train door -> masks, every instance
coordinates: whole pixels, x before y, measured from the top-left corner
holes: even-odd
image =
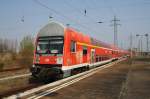
[[[90,58],[91,63],[94,63],[95,61],[95,49],[91,49],[91,60]]]
[[[86,63],[87,61],[87,47],[85,46],[83,46],[83,63]]]
[[[70,65],[75,65],[76,63],[76,49],[77,51],[76,46],[76,42],[75,41],[71,41],[71,44],[70,47],[71,45],[70,50],[71,51],[70,58],[71,60]]]

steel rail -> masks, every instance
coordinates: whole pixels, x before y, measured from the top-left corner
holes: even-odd
[[[1,78],[0,77],[0,81],[8,80],[13,79],[19,78],[26,77],[31,75],[31,73],[27,73],[27,74],[18,75],[5,77]]]
[[[63,79],[55,82],[51,83],[35,88],[28,90],[24,92],[20,93],[7,97],[5,98],[11,99],[15,99],[27,97],[29,99],[38,99],[46,95],[56,91],[70,85],[74,83],[90,76],[94,74],[100,70],[102,70],[120,62],[126,59],[127,58],[123,58],[119,60],[111,63],[106,64],[96,68],[90,70],[76,75],[66,78]],[[45,91],[40,91],[43,90]],[[39,92],[38,94],[36,93]],[[35,93],[37,94],[34,94]]]

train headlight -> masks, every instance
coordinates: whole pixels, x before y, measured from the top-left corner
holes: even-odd
[[[56,61],[57,61],[57,64],[62,64],[63,62],[63,61],[62,57],[58,57]]]
[[[34,68],[35,66],[33,63],[32,67]]]

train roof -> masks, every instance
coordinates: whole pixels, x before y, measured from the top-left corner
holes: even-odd
[[[91,43],[94,45],[106,48],[111,49],[118,50],[118,48],[112,44],[109,44],[104,42],[91,37]]]
[[[39,31],[37,36],[39,37],[52,36],[64,36],[64,32],[67,27],[60,23],[55,21],[52,21],[46,25],[42,28],[39,30],[41,31]],[[94,46],[95,45],[102,47],[116,50],[121,50],[119,48],[115,46],[101,41],[91,37],[91,42]],[[70,27],[68,28],[74,31],[77,31],[77,33],[82,33],[76,30],[77,29],[71,28]]]
[[[49,23],[42,28],[40,30],[38,33],[38,37],[49,36],[64,36],[64,34],[65,26],[58,22],[53,21]]]

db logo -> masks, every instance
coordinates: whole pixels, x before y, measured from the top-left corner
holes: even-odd
[[[45,62],[49,62],[50,61],[47,57],[47,59],[45,59]]]

